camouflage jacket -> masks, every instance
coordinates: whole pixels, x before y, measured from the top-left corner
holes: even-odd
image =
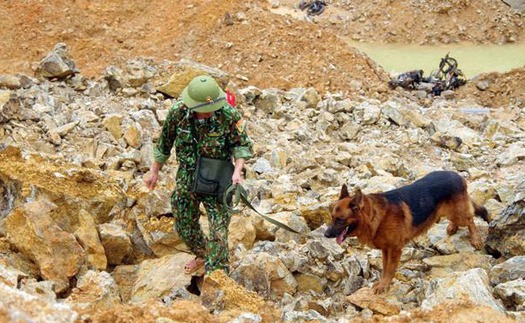
[[[235,159],[240,158],[249,159],[252,155],[252,145],[250,139],[245,130],[245,125],[240,114],[236,109],[225,103],[222,109],[216,111],[212,117],[200,120],[194,119],[195,131],[195,140],[197,149],[197,153],[206,157],[228,160],[232,155]],[[180,167],[190,169],[194,168],[196,161],[196,155],[194,150],[193,137],[190,119],[194,117],[189,110],[181,101],[177,101],[169,111],[163,126],[161,135],[154,149],[154,158],[156,162],[163,163],[170,157],[172,148],[175,147],[176,157]]]

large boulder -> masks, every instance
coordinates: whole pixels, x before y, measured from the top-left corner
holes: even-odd
[[[12,287],[16,287],[18,283],[18,281],[28,276],[26,274],[14,268],[0,264],[0,283],[5,284]]]
[[[525,256],[517,256],[511,258],[504,262],[492,267],[489,274],[491,284],[496,285],[514,280],[525,277]]]
[[[297,282],[292,274],[288,270],[281,260],[277,257],[265,252],[261,252],[248,255],[242,259],[240,264],[231,272],[231,277],[238,283],[266,298],[271,299],[276,299],[281,297],[286,293],[292,294],[296,292],[297,288]]]
[[[516,310],[520,312],[524,311],[525,297],[525,282],[521,277],[519,279],[500,284],[494,288],[494,292],[495,296],[501,299],[506,308],[510,310]]]
[[[113,278],[118,287],[120,296],[123,302],[127,303],[130,299],[133,287],[134,284],[137,278],[137,273],[139,269],[140,265],[123,265],[115,267],[112,273]]]
[[[504,313],[505,309],[499,301],[495,299],[491,292],[488,275],[482,268],[475,268],[467,271],[455,273],[447,277],[437,279],[434,284],[435,288],[421,304],[421,308],[425,310],[431,309],[439,305],[447,302],[451,299],[455,299],[456,302],[466,301],[481,306],[488,306],[500,312]]]
[[[93,217],[85,210],[81,210],[79,216],[79,225],[77,229],[74,233],[79,242],[83,247],[86,253],[88,266],[98,270],[105,270],[107,266],[107,259],[104,247],[101,242]]]
[[[46,199],[56,205],[59,211],[49,214],[60,227],[70,232],[74,232],[78,226],[80,210],[88,210],[97,224],[108,222],[118,211],[125,208],[127,200],[125,194],[115,180],[105,174],[66,163],[58,164],[36,155],[27,154],[14,146],[7,146],[3,150],[0,146],[0,191],[8,195],[0,197],[0,201],[6,202],[7,207],[0,212],[0,218],[5,215],[17,205],[22,204],[37,197]]]
[[[229,237],[228,235],[229,246],[233,247],[241,244],[248,249],[252,248],[255,242],[256,236],[256,230],[254,225],[249,217],[241,216],[234,216],[231,220],[229,227]]]
[[[124,228],[124,224],[119,222],[113,222],[111,223],[106,223],[99,225],[98,229],[100,233],[100,239],[105,251],[107,258],[109,264],[113,265],[117,265],[121,264],[125,257],[131,254],[132,250],[132,245],[131,240],[128,234]]]
[[[498,256],[502,256],[506,258],[523,255],[525,254],[525,199],[521,199],[509,205],[502,211],[501,216],[490,223],[488,235],[486,242],[487,251],[492,254]]]
[[[354,304],[360,308],[369,309],[375,313],[386,315],[394,315],[400,313],[399,304],[394,304],[390,302],[383,296],[374,294],[372,288],[363,288],[350,295],[347,299],[350,303]]]
[[[213,272],[205,277],[202,286],[201,298],[204,305],[209,309],[220,310],[239,308],[245,311],[248,311],[256,313],[263,309],[265,304],[264,299],[252,291],[248,291],[226,275],[224,271],[218,270]]]
[[[75,67],[75,62],[69,57],[68,50],[66,44],[62,43],[57,43],[54,47],[52,51],[40,62],[36,70],[36,75],[40,77],[52,79],[53,78],[61,79],[69,77],[80,71]]]
[[[26,292],[19,290],[14,287],[0,283],[0,301],[2,305],[0,308],[0,320],[4,322],[45,322],[68,323],[76,322],[78,318],[78,313],[73,310],[69,304],[60,303],[55,301],[51,301],[43,297],[30,294]]]
[[[143,261],[140,265],[137,272],[137,278],[132,288],[130,302],[135,303],[158,298],[168,294],[172,290],[179,288],[187,288],[190,284],[192,276],[184,274],[184,265],[195,257],[186,253],[179,253],[172,255],[168,255],[161,258],[148,260]]]
[[[230,79],[229,75],[225,72],[217,68],[215,68],[185,59],[183,59],[175,64],[173,73],[165,80],[158,80],[161,84],[157,87],[157,91],[174,98],[178,98],[184,89],[193,78],[200,75],[207,74],[211,75],[218,83],[223,88],[225,88]]]
[[[74,235],[64,230],[54,222],[49,213],[56,212],[57,206],[48,201],[42,200],[28,203],[15,209],[5,220],[6,235],[10,243],[36,263],[40,270],[43,277],[54,282],[56,292],[61,292],[69,287],[69,279],[77,274],[78,270],[85,263],[85,253]]]
[[[105,271],[99,272],[88,270],[79,277],[77,285],[66,299],[66,303],[71,303],[75,309],[76,308],[83,310],[89,309],[94,310],[110,309],[121,303],[121,298],[119,294],[119,288],[111,275]]]

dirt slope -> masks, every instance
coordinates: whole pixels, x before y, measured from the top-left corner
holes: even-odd
[[[150,57],[158,61],[166,60],[175,61],[184,58],[220,68],[233,75],[240,86],[254,85],[263,88],[275,87],[284,89],[312,86],[322,92],[353,92],[379,98],[386,89],[386,73],[372,61],[347,44],[349,39],[372,42],[441,43],[464,41],[487,43],[500,43],[510,41],[520,41],[524,32],[524,19],[499,0],[449,0],[445,1],[391,0],[358,1],[332,0],[325,12],[311,23],[304,19],[304,13],[296,9],[298,0],[269,1],[265,0],[226,0],[222,1],[198,0],[163,1],[159,0],[111,1],[26,0],[22,1],[4,1],[0,10],[0,18],[3,35],[0,39],[0,74],[21,73],[32,75],[36,65],[57,42],[66,42],[70,51],[70,55],[84,76],[100,77],[107,65],[121,66],[132,58]]]
[[[209,65],[219,67],[234,75],[242,76],[249,84],[264,87],[288,88],[292,86],[314,86],[322,90],[333,90],[346,87],[351,80],[357,79],[368,84],[380,84],[385,75],[369,67],[375,63],[368,60],[333,35],[307,22],[293,20],[270,12],[266,1],[241,1],[237,0],[215,1],[200,0],[196,1],[117,1],[105,2],[52,0],[46,1],[7,2],[0,11],[0,18],[4,23],[5,34],[0,43],[0,73],[31,72],[31,68],[58,42],[65,42],[69,47],[71,56],[85,76],[99,76],[110,63],[117,65],[136,57],[151,57],[157,60],[188,58]]]
[[[468,42],[486,44],[500,44],[524,41],[525,30],[523,16],[515,12],[501,0],[389,0],[358,1],[334,0],[330,4],[317,22],[320,27],[330,29],[341,36],[346,36],[355,40],[367,42],[433,44],[442,44]],[[291,0],[280,1],[290,7],[296,6],[299,1]]]

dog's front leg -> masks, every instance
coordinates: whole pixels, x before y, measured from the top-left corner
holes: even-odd
[[[475,249],[479,250],[483,248],[483,243],[477,228],[472,219],[468,225],[468,227],[470,235],[470,240],[471,244]]]
[[[383,268],[382,276],[380,277],[384,277],[385,274],[384,274],[388,264],[388,256],[389,254],[388,249],[382,249],[382,270]]]
[[[381,279],[373,285],[373,290],[376,294],[385,292],[388,289],[397,269],[401,255],[401,249],[382,249],[383,259],[383,271]]]

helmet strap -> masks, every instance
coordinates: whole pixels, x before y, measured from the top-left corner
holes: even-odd
[[[212,104],[218,103],[218,102],[226,100],[226,98],[218,98],[220,99],[211,100],[208,102],[203,103],[190,108],[192,110]]]

